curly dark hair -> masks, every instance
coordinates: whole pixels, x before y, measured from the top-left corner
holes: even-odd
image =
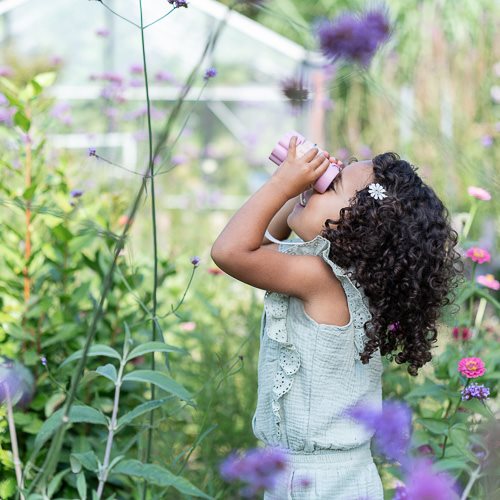
[[[380,354],[393,361],[393,350],[400,349],[395,358],[397,364],[408,363],[407,371],[415,377],[419,368],[431,360],[431,344],[437,341],[437,324],[443,307],[453,303],[456,298],[455,289],[463,280],[463,261],[454,247],[458,244],[458,234],[450,225],[449,212],[432,189],[424,183],[417,173],[417,168],[390,151],[373,157],[374,182],[380,183],[386,190],[387,197],[381,200],[373,198],[366,187],[355,194],[349,206],[341,209],[337,220],[327,219],[322,235],[330,241],[330,258],[344,268],[354,267],[347,272],[355,284],[362,287],[369,302],[372,319],[364,325],[367,341],[360,357],[363,364],[367,364],[373,352],[380,346]]]

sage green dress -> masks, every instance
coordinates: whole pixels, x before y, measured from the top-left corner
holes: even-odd
[[[373,459],[370,446],[373,433],[346,415],[346,408],[361,402],[371,404],[382,409],[381,377],[383,369],[380,351],[376,350],[368,364],[362,364],[359,357],[366,339],[363,326],[371,317],[366,296],[347,275],[346,271],[328,258],[330,242],[320,235],[306,243],[299,239],[279,243],[279,252],[296,255],[317,255],[327,262],[341,283],[346,294],[350,315],[349,324],[340,326],[319,324],[306,313],[301,299],[274,292],[266,292],[262,319],[258,368],[258,400],[252,423],[253,434],[268,446],[280,446],[287,449],[290,464],[275,489],[264,494],[264,500],[308,500],[313,499],[336,500],[384,500],[382,483]],[[269,239],[276,240],[266,233]]]

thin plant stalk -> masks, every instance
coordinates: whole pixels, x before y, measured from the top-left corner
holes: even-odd
[[[448,435],[445,435],[443,443],[443,447],[442,452],[440,459],[442,459],[445,457],[445,453],[447,441],[448,439]],[[454,416],[458,409],[460,405],[461,401],[461,396],[460,394],[458,403],[455,408],[453,414],[447,419],[450,420]],[[464,389],[467,387],[471,379],[469,378],[468,378],[464,387]],[[450,406],[449,404],[448,411],[451,406],[451,399],[450,401]],[[447,417],[447,413],[444,418],[446,419]]]
[[[109,466],[112,447],[115,432],[117,427],[117,417],[119,406],[120,394],[123,374],[126,363],[126,357],[127,353],[125,352],[121,361],[115,385],[115,390],[114,401],[111,419],[109,426],[104,459],[103,458],[102,468],[99,473],[99,483],[97,491],[97,496],[99,500],[102,496],[103,492],[109,473]]]
[[[479,331],[481,325],[483,320],[486,307],[487,303],[487,301],[485,298],[481,297],[478,307],[474,324],[475,330]]]
[[[474,293],[472,293],[470,297],[469,306],[469,325],[472,326],[473,319],[474,303]],[[477,264],[478,263],[474,262],[473,263],[471,274],[471,282],[474,287],[475,283],[474,279],[475,275],[475,271]]]
[[[4,383],[6,398],[7,417],[9,428],[14,467],[16,476],[17,483],[19,490],[24,489],[23,482],[23,478],[17,440],[17,437],[14,419],[12,402],[9,391],[8,384]],[[21,492],[20,496],[21,500],[25,500],[23,495]]]
[[[152,316],[156,319],[157,305],[158,265],[157,231],[156,218],[156,209],[155,186],[153,156],[153,141],[151,119],[151,104],[149,94],[147,63],[145,44],[142,0],[139,0],[141,43],[147,110],[148,138],[148,150],[149,158],[148,162],[150,175],[151,205],[151,210],[153,241],[154,266],[152,300],[153,304],[152,309]],[[145,458],[144,462],[149,463],[151,454],[155,411],[149,412],[149,422]],[[156,341],[157,332],[156,321],[153,320],[151,340]],[[142,498],[145,500],[147,495],[148,486],[148,482],[144,480]],[[150,387],[152,401],[156,398],[156,387],[151,382]],[[151,370],[156,371],[154,351],[151,355]],[[168,354],[167,352],[166,361],[168,367]]]
[[[463,239],[467,238],[469,232],[472,225],[472,223],[478,208],[478,204],[476,200],[474,199],[473,203],[469,212],[467,220],[463,230],[462,237]]]
[[[475,470],[473,471],[465,488],[464,489],[460,498],[460,500],[467,500],[469,494],[473,486],[477,479],[481,477],[481,466],[480,466]]]

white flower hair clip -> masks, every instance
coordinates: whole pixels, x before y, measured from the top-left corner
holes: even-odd
[[[369,195],[376,199],[382,199],[388,197],[385,193],[386,191],[384,187],[377,183],[373,183],[368,186],[369,188]]]

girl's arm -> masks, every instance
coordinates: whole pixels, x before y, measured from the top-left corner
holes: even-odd
[[[215,263],[228,274],[241,281],[262,289],[279,292],[305,299],[315,293],[320,292],[325,279],[325,264],[321,258],[307,255],[299,256],[285,254],[272,249],[267,245],[262,246],[265,231],[276,214],[290,199],[296,197],[319,178],[327,170],[330,160],[322,155],[317,155],[318,149],[312,149],[299,158],[296,157],[296,137],[291,138],[287,159],[275,171],[273,175],[236,213],[230,220],[212,246],[211,256]]]
[[[287,219],[289,215],[294,208],[295,204],[299,202],[299,195],[286,202],[283,206],[275,215],[271,221],[267,229],[271,235],[279,240],[285,240],[291,235],[291,231],[287,223]],[[273,242],[264,237],[262,242],[262,246]]]

